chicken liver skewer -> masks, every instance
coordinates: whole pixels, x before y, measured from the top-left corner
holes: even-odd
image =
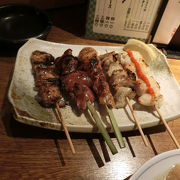
[[[110,149],[112,153],[113,154],[117,153],[117,150],[112,141],[107,131],[101,121],[93,105],[92,104],[94,101],[94,94],[92,90],[91,91],[92,82],[87,73],[83,71],[77,70],[78,64],[78,59],[72,55],[72,50],[69,49],[64,52],[63,56],[56,59],[56,66],[59,70],[60,77],[62,84],[63,89],[67,92],[68,92],[71,98],[75,101],[78,108],[81,113],[87,109],[88,108],[92,115],[92,116],[96,122],[97,126],[103,137]]]

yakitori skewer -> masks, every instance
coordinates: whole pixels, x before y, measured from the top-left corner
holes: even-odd
[[[64,121],[63,116],[62,118],[60,107],[64,107],[65,106],[65,102],[60,91],[59,86],[59,77],[55,69],[55,64],[54,57],[50,54],[45,52],[37,51],[33,51],[31,57],[32,68],[35,80],[35,85],[38,92],[38,94],[36,98],[40,104],[44,107],[51,108],[55,108],[58,115],[59,120],[60,120],[65,133],[72,152],[74,154],[75,154],[75,150],[70,136],[67,128]]]
[[[125,71],[120,63],[118,54],[115,54],[115,52],[110,52],[112,53],[107,53],[103,55],[100,56],[101,63],[105,74],[106,74],[109,84],[112,90],[112,94],[114,95],[115,103],[115,107],[118,108],[122,108],[126,106],[126,104],[128,104],[136,125],[142,137],[143,141],[146,146],[148,146],[148,143],[146,138],[139,123],[131,104],[130,103],[129,98],[134,98],[136,94],[134,91],[133,87],[135,83],[135,75],[132,73],[128,73]]]
[[[171,137],[178,149],[180,146],[178,142],[170,129],[167,123],[163,117],[159,110],[159,107],[162,105],[163,97],[160,92],[160,87],[156,80],[151,76],[149,67],[144,61],[140,53],[135,51],[131,51],[131,50],[127,48],[126,51],[130,61],[127,64],[127,58],[124,58],[124,68],[127,69],[130,67],[130,64],[135,67],[134,68],[135,72],[137,77],[135,89],[138,96],[138,102],[143,105],[148,106],[154,106],[159,116],[161,121],[162,121]],[[123,63],[123,60],[120,61]],[[132,70],[133,68],[129,68]]]
[[[81,50],[78,56],[79,61],[81,62],[81,67],[79,68],[88,73],[93,82],[92,88],[98,98],[98,102],[103,105],[105,105],[107,111],[115,134],[119,144],[121,148],[125,147],[125,144],[123,140],[122,135],[118,127],[116,120],[112,111],[112,109],[114,106],[114,99],[111,93],[109,88],[109,84],[107,83],[106,78],[104,74],[102,69],[100,60],[97,54],[96,50],[90,47],[86,47]]]
[[[62,89],[67,93],[68,93],[69,97],[76,102],[77,107],[80,113],[82,113],[87,109],[89,110],[92,116],[95,121],[98,128],[103,137],[110,149],[112,153],[113,154],[117,153],[117,150],[112,141],[106,129],[102,123],[94,107],[93,103],[95,99],[93,91],[91,89],[92,85],[92,81],[91,79],[86,72],[78,69],[78,59],[72,55],[72,50],[69,49],[64,52],[63,56],[60,57],[56,59],[56,66],[59,71],[61,81]]]

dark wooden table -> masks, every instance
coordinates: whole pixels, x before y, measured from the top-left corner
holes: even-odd
[[[65,136],[63,132],[43,129],[22,124],[14,120],[11,111],[11,106],[8,101],[7,97],[7,93],[15,61],[15,57],[0,56],[0,107],[1,111],[0,132],[0,179],[3,180],[35,180],[37,179],[41,180],[46,179],[53,180],[57,179],[72,180],[95,180],[112,180],[127,179],[145,162],[156,155],[176,148],[172,140],[163,125],[162,125],[144,130],[146,136],[150,144],[150,147],[145,147],[141,137],[137,131],[122,133],[126,144],[126,148],[118,149],[119,153],[115,155],[112,155],[99,134],[91,134],[71,133],[72,140],[77,153],[73,156],[72,154]],[[62,43],[73,44],[104,45],[119,45],[114,43],[110,43],[87,39],[78,37],[59,28],[53,27],[47,38],[48,41],[58,42]],[[180,84],[180,61],[178,60],[169,59],[168,61],[171,69]],[[177,140],[180,142],[180,119],[178,119],[168,123]],[[111,135],[113,141],[118,148],[118,146],[115,137]]]

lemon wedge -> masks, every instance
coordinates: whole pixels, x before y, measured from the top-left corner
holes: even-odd
[[[133,51],[138,51],[142,56],[144,60],[147,64],[149,64],[157,58],[157,56],[154,52],[148,45],[148,44],[145,43],[139,40],[133,39],[129,39],[125,45],[124,46],[124,50],[127,49],[129,49]]]

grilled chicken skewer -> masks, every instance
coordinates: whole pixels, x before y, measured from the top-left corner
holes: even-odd
[[[163,97],[160,92],[160,87],[156,80],[151,76],[150,69],[146,63],[144,61],[140,53],[136,51],[131,51],[130,49],[126,49],[126,51],[121,52],[119,55],[119,60],[124,69],[128,72],[133,73],[135,74],[136,78],[135,84],[134,88],[138,97],[138,102],[143,105],[148,106],[154,106],[161,120],[167,129],[168,132],[175,144],[177,148],[180,148],[180,146],[172,132],[167,123],[164,119],[159,109],[162,104],[163,100]]]
[[[54,58],[51,54],[45,53],[47,52],[33,51],[31,57],[32,68],[35,80],[35,86],[38,91],[37,99],[40,104],[45,107],[55,107],[55,102],[56,104],[57,100],[60,107],[64,107],[65,105],[65,101],[59,89],[59,76],[56,74],[55,69]]]
[[[60,91],[59,86],[59,77],[56,71],[54,57],[50,54],[45,52],[37,51],[33,51],[31,57],[32,68],[35,80],[35,85],[38,91],[38,94],[36,98],[41,105],[48,108],[56,108],[57,111],[63,127],[70,146],[72,153],[75,154],[75,150],[70,136],[68,131],[61,113],[60,108],[65,106],[65,101]]]
[[[125,144],[123,140],[122,135],[119,129],[115,118],[111,109],[112,108],[115,106],[114,99],[111,93],[109,88],[109,84],[107,83],[106,78],[103,72],[101,65],[100,60],[97,54],[96,50],[90,47],[86,47],[81,50],[78,56],[78,58],[81,63],[80,69],[88,73],[88,74],[92,80],[93,84],[93,87],[92,87],[97,96],[99,100],[99,103],[105,105],[115,133],[117,139],[120,146],[121,147],[125,147]]]
[[[128,49],[119,54],[120,56],[119,60],[125,70],[128,72],[134,73],[136,77],[135,84],[134,88],[138,97],[138,102],[143,105],[146,106],[155,106],[159,107],[161,106],[163,101],[163,97],[160,92],[160,87],[156,80],[151,75],[149,66],[145,63],[140,53],[136,51],[132,51]]]
[[[178,142],[172,132],[167,123],[160,112],[160,110],[159,109],[162,104],[163,100],[163,97],[160,92],[160,87],[158,83],[156,81],[151,75],[150,73],[150,69],[146,63],[144,61],[142,57],[139,53],[135,51],[131,51],[130,49],[126,49],[128,56],[127,55],[125,56],[130,58],[126,58],[125,59],[121,58],[122,64],[124,59],[124,66],[127,67],[127,61],[129,61],[128,59],[132,62],[134,67],[133,69],[136,71],[138,79],[135,88],[138,96],[138,100],[140,104],[147,106],[154,106],[160,118],[160,119],[165,126],[168,132],[175,144],[177,148],[180,148],[180,146]]]
[[[116,55],[115,52],[111,52],[100,56],[99,58],[100,58],[102,66],[107,78],[113,92],[112,92],[114,96],[115,102],[115,107],[118,108],[122,108],[126,106],[126,104],[128,104],[136,124],[138,128],[142,138],[145,145],[148,146],[148,142],[137,119],[133,109],[129,101],[129,99],[133,99],[134,98],[136,94],[134,88],[136,77],[134,73],[129,72],[125,71],[119,61],[119,57],[117,53]]]
[[[103,70],[106,75],[107,79],[112,90],[112,93],[114,97],[115,103],[115,108],[121,108],[126,106],[127,102],[125,97],[128,97],[129,99],[133,99],[136,95],[134,87],[136,78],[135,74],[133,73],[128,72],[124,70],[118,59],[120,59],[119,58],[118,54],[115,54],[115,52],[110,52],[112,53],[109,53],[99,56]]]
[[[78,70],[78,59],[72,55],[72,50],[69,49],[64,52],[63,56],[56,59],[56,67],[58,67],[63,89],[67,92],[68,92],[69,96],[75,101],[80,113],[82,113],[88,108],[92,115],[92,116],[96,122],[98,128],[105,140],[110,149],[113,154],[117,153],[117,150],[112,141],[107,131],[103,125],[99,117],[92,104],[93,103],[95,99],[93,91],[91,89],[92,85],[92,81],[91,79],[85,71]]]

